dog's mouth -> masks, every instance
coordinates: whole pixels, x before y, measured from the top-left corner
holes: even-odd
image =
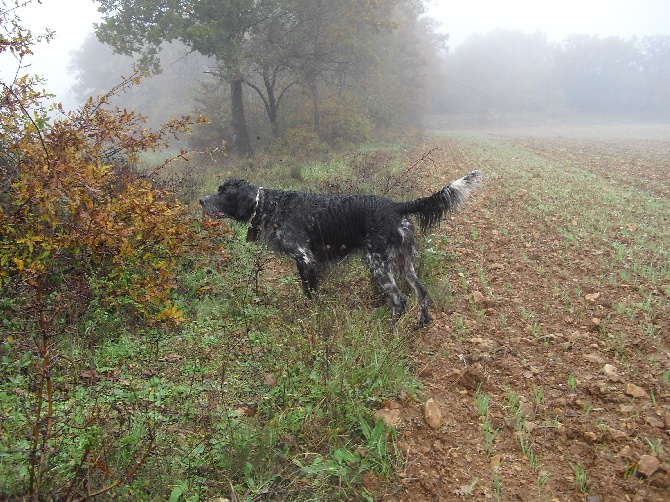
[[[222,211],[218,211],[218,210],[214,211],[204,210],[204,213],[207,217],[221,219],[226,218],[230,218],[230,215]]]

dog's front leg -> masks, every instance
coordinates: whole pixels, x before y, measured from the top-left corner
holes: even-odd
[[[304,294],[308,299],[312,299],[312,292],[314,292],[318,289],[319,275],[317,271],[314,267],[300,259],[295,259]]]

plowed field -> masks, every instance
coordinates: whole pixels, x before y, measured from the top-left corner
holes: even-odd
[[[488,180],[473,202],[439,230],[448,234],[453,259],[449,281],[453,296],[438,302],[433,311],[435,322],[416,337],[415,358],[425,390],[420,402],[398,400],[387,405],[400,410],[397,445],[406,462],[398,485],[382,499],[402,501],[447,500],[621,500],[670,501],[670,257],[670,128],[661,126],[599,127],[483,132],[451,132],[431,137],[421,149],[439,148],[431,176],[425,180],[425,193],[431,193],[440,181],[455,179],[471,169],[482,169]],[[425,407],[431,397],[442,415],[437,427],[427,426]]]

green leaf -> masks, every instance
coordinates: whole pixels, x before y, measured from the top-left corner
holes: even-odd
[[[181,496],[188,488],[188,484],[185,482],[181,482],[181,483],[175,486],[170,493],[169,502],[177,502],[178,500]]]

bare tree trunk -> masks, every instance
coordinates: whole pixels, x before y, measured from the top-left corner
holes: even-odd
[[[320,133],[320,117],[318,103],[318,88],[317,84],[316,79],[310,80],[309,86],[312,97],[313,103],[313,113],[314,127],[314,131],[319,137]]]
[[[247,128],[243,100],[243,81],[240,79],[233,79],[231,83],[232,126],[234,134],[234,145],[237,150],[244,155],[250,155],[252,151],[252,147]]]

